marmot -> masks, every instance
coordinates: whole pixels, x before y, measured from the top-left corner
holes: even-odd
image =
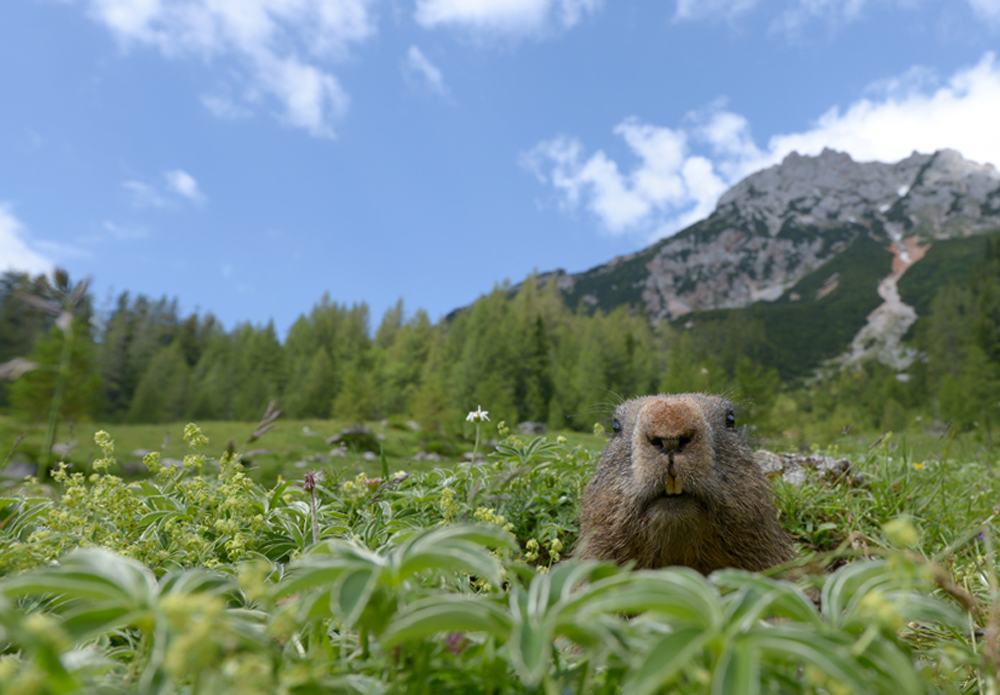
[[[724,398],[696,393],[640,397],[623,403],[615,409],[612,436],[584,493],[581,518],[580,544],[575,555],[581,559],[611,560],[621,564],[634,560],[636,568],[654,568],[683,564],[704,574],[726,567],[757,571],[785,562],[794,555],[787,534],[779,524],[769,482],[755,462],[751,449],[736,426],[733,404]]]

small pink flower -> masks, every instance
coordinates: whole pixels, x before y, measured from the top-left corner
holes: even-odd
[[[458,656],[464,649],[466,645],[466,640],[463,633],[455,632],[449,634],[446,640],[447,646],[454,656]]]

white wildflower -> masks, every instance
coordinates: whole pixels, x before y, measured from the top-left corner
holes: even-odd
[[[481,406],[477,406],[477,410],[469,412],[467,416],[466,420],[470,422],[476,422],[489,421],[488,415],[488,411],[482,411]]]

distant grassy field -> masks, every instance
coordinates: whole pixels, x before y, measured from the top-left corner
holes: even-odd
[[[471,424],[464,436],[413,430],[401,423],[366,422],[372,436],[365,441],[353,441],[349,435],[343,439],[346,446],[326,442],[351,426],[348,422],[332,420],[280,420],[256,442],[246,442],[258,423],[217,421],[198,423],[211,442],[203,453],[217,461],[231,441],[235,450],[244,453],[244,464],[251,477],[263,485],[273,485],[279,478],[298,479],[307,471],[325,471],[343,479],[362,472],[374,477],[382,473],[381,459],[370,455],[384,453],[391,471],[418,472],[453,466],[474,449],[474,430]],[[913,461],[977,461],[988,464],[995,463],[996,453],[986,446],[982,433],[925,432],[914,429],[901,433],[869,432],[852,432],[832,440],[827,436],[817,437],[815,442],[807,437],[751,436],[752,446],[777,451],[792,451],[820,447],[827,452],[852,457],[867,455],[869,448],[881,441],[899,455]],[[163,459],[179,461],[191,451],[182,438],[184,422],[154,425],[78,423],[60,428],[59,442],[73,442],[65,461],[89,471],[91,462],[102,455],[92,436],[99,430],[107,430],[116,442],[116,455],[124,477],[141,477],[147,474],[141,458],[150,451],[159,451]],[[0,416],[0,470],[18,438],[24,435],[8,459],[32,463],[38,460],[44,434],[44,425],[25,425],[8,416]],[[572,431],[548,432],[550,441],[563,436],[571,447],[580,446],[591,452],[601,452],[607,437]],[[487,423],[482,427],[480,453],[491,454],[491,443],[499,438],[496,423]],[[422,457],[420,453],[437,453],[440,459]]]
[[[304,471],[333,469],[339,472],[381,473],[381,460],[366,460],[365,453],[384,454],[391,471],[424,471],[455,464],[474,449],[475,429],[469,424],[464,435],[446,435],[426,430],[414,431],[402,422],[367,422],[372,437],[343,437],[344,447],[338,441],[326,442],[356,423],[332,420],[280,420],[256,442],[247,442],[257,422],[198,422],[210,442],[204,454],[217,459],[231,441],[236,450],[244,453],[244,463],[254,479],[265,485],[273,485],[280,474],[283,478],[300,477]],[[76,423],[71,427],[64,424],[59,431],[58,441],[75,443],[65,457],[69,463],[86,468],[101,452],[92,437],[96,431],[107,430],[116,441],[115,454],[126,476],[145,475],[141,460],[145,453],[156,449],[164,459],[180,460],[191,451],[182,438],[184,422],[155,425]],[[19,437],[25,435],[10,457],[12,461],[37,461],[43,444],[44,425],[25,425],[8,416],[0,416],[0,463],[4,460]],[[550,432],[550,438],[564,435],[570,445],[597,451],[604,447],[605,439],[587,432]],[[497,424],[490,422],[482,426],[480,453],[490,453],[487,443],[498,438]],[[420,452],[441,456],[439,460],[422,458]]]

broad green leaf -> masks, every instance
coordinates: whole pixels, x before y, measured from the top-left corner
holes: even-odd
[[[530,621],[542,622],[550,606],[550,592],[551,586],[549,574],[538,574],[533,578],[528,587],[525,617]]]
[[[958,630],[963,630],[967,628],[967,617],[953,605],[933,596],[911,591],[890,591],[885,594],[885,598],[896,606],[902,618],[906,622],[935,623],[951,627]]]
[[[489,547],[517,548],[516,541],[511,534],[496,526],[488,524],[455,524],[435,527],[427,531],[419,532],[404,540],[399,547],[403,553],[419,552],[424,550],[433,548],[440,544],[461,541]]]
[[[311,589],[318,586],[332,586],[345,572],[373,567],[372,563],[353,561],[336,558],[331,560],[322,562],[312,560],[307,564],[303,563],[293,567],[287,576],[281,580],[276,594],[278,598],[282,598]]]
[[[516,621],[510,636],[508,643],[514,667],[523,682],[530,687],[538,684],[542,679],[551,664],[553,634],[547,627],[547,622],[523,621]]]
[[[687,568],[670,568],[663,570],[645,570],[633,572],[623,582],[615,582],[614,588],[606,592],[595,594],[578,607],[585,612],[621,613],[637,613],[647,611],[654,611],[674,620],[718,630],[723,620],[721,600],[716,590],[699,574]],[[617,580],[616,576],[607,581]]]
[[[695,656],[701,652],[705,645],[713,636],[713,632],[697,627],[690,627],[675,631],[662,638],[631,672],[621,691],[635,695],[645,695],[660,691],[665,686],[673,682],[684,666],[692,661]]]
[[[483,597],[446,594],[421,600],[413,604],[395,618],[379,639],[385,647],[443,632],[462,632],[491,634],[505,641],[510,633],[512,625],[510,616],[501,605]]]
[[[757,695],[760,691],[760,665],[758,655],[741,640],[730,645],[725,649],[720,657],[713,674],[711,689],[712,695]]]
[[[354,569],[344,574],[335,586],[332,592],[346,628],[352,626],[360,616],[379,581],[382,572],[381,568],[368,566]]]
[[[0,591],[9,596],[28,595],[39,596],[56,594],[68,599],[75,598],[117,601],[124,606],[136,607],[150,605],[159,591],[154,575],[142,564],[102,549],[89,548],[75,551],[65,556],[58,565],[38,569],[1,582]]]
[[[452,545],[445,545],[434,550],[428,549],[421,552],[410,552],[398,570],[397,582],[403,580],[419,572],[427,570],[448,570],[456,572],[463,572],[483,578],[495,585],[500,585],[501,567],[498,561],[490,552],[479,546],[469,544],[464,547]]]
[[[867,677],[859,663],[851,657],[848,650],[842,645],[836,643],[812,630],[779,626],[759,630],[748,638],[748,646],[757,648],[766,660],[784,661],[799,664],[812,664],[834,679],[860,693],[868,693]]]
[[[826,580],[822,592],[822,614],[834,627],[840,627],[851,619],[850,605],[856,606],[863,594],[877,586],[891,582],[892,578],[884,563],[880,561],[858,561],[841,568]]]
[[[858,659],[863,662],[869,663],[878,674],[884,684],[883,691],[896,693],[917,694],[924,692],[924,688],[911,659],[889,640],[880,638],[873,641]]]
[[[788,581],[769,579],[758,574],[737,570],[720,570],[710,575],[710,582],[723,589],[738,590],[742,588],[753,587],[759,594],[768,596],[766,607],[761,612],[762,617],[783,617],[794,621],[818,625],[822,624],[822,619],[814,604],[799,587]]]
[[[552,594],[558,597],[561,602],[572,599],[575,594],[585,590],[590,584],[622,573],[620,569],[612,563],[566,561],[556,565],[549,573]],[[581,582],[589,582],[581,588]]]
[[[218,594],[235,588],[236,584],[233,578],[217,573],[210,572],[200,568],[170,572],[160,579],[161,593],[185,594],[194,593],[209,593]]]
[[[100,602],[84,601],[75,609],[62,613],[61,627],[77,640],[83,640],[110,632],[114,630],[134,624],[135,620],[150,615],[148,610],[137,611],[128,609],[115,602]]]

